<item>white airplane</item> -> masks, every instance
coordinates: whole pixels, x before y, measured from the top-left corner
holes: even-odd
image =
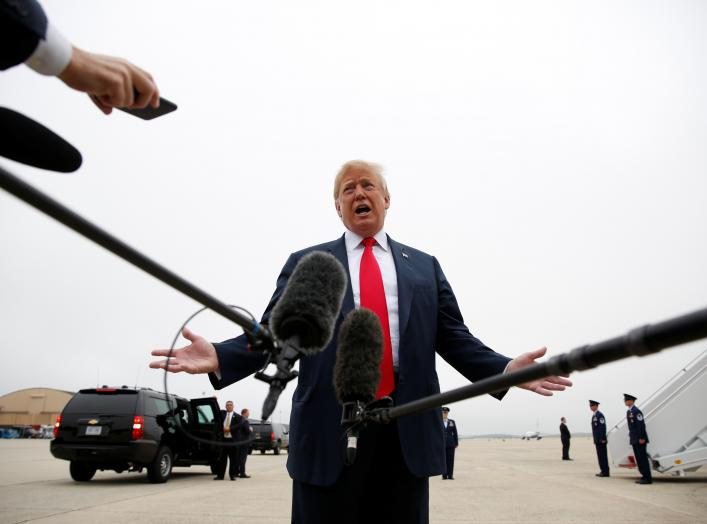
[[[528,440],[534,439],[538,440],[542,439],[542,437],[539,432],[540,431],[527,431],[521,438],[521,440]]]

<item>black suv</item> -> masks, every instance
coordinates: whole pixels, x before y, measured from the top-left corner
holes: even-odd
[[[253,441],[251,445],[251,450],[259,450],[262,455],[267,450],[272,450],[276,455],[279,454],[281,449],[288,449],[289,445],[289,425],[280,423],[263,421],[251,420],[250,423],[252,431]]]
[[[68,403],[56,422],[50,450],[54,457],[70,461],[70,474],[75,481],[89,481],[97,470],[140,471],[146,467],[149,482],[158,483],[167,482],[173,466],[210,465],[213,473],[217,468],[221,449],[216,445],[200,442],[188,437],[176,426],[180,425],[191,434],[212,441],[223,440],[223,428],[219,406],[215,398],[187,399],[173,395],[167,395],[147,388],[105,387],[80,390]]]

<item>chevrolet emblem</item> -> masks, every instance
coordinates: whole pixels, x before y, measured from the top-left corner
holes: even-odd
[[[98,424],[99,421],[96,419],[92,419],[88,421],[88,424],[93,425]]]

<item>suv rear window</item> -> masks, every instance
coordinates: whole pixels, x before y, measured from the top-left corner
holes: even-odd
[[[115,415],[134,415],[136,411],[136,404],[138,397],[137,392],[133,391],[129,392],[119,390],[113,393],[81,392],[75,395],[69,402],[64,409],[64,413],[69,414],[76,414],[97,413]]]

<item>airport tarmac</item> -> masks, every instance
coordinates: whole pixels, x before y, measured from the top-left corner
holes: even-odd
[[[643,486],[633,483],[638,475],[633,471],[612,469],[612,478],[596,478],[596,458],[590,438],[573,438],[570,453],[574,461],[560,461],[561,447],[557,437],[537,441],[472,439],[462,441],[456,455],[455,480],[430,479],[430,522],[435,523],[463,522],[486,523],[674,523],[707,523],[707,470],[681,478],[656,474],[652,485]],[[36,522],[73,524],[127,522],[154,523],[220,523],[227,522],[261,524],[290,522],[290,481],[285,469],[286,455],[250,455],[247,466],[251,479],[215,481],[206,467],[176,468],[168,484],[148,484],[145,474],[100,472],[89,483],[76,483],[69,478],[68,462],[55,459],[49,454],[49,440],[0,440],[0,523]]]

